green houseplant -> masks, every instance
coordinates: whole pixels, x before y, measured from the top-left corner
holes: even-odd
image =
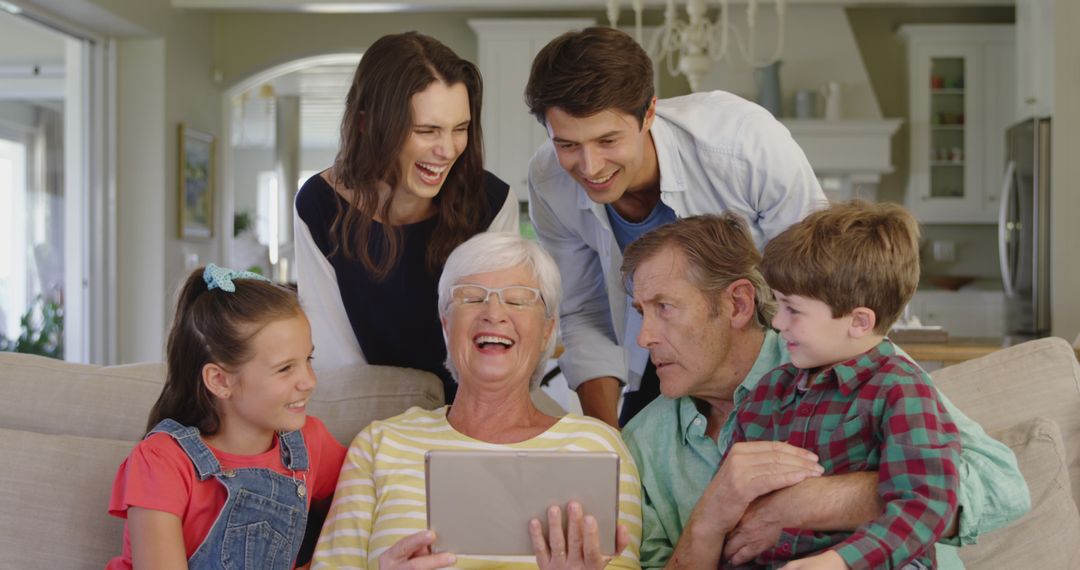
[[[0,338],[0,351],[35,354],[58,359],[63,358],[63,329],[64,313],[62,303],[57,301],[47,301],[39,294],[20,320],[20,335],[14,339]]]

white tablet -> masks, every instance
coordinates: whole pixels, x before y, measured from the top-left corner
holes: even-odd
[[[433,550],[468,555],[533,555],[532,544],[528,529],[530,519],[539,518],[547,535],[547,507],[557,505],[563,509],[564,533],[566,528],[565,505],[572,500],[579,502],[587,515],[595,517],[598,523],[602,550],[606,554],[614,554],[618,514],[619,456],[613,452],[531,451],[439,451],[426,452],[427,523],[438,536]]]

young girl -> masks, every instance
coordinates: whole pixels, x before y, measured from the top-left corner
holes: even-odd
[[[308,524],[309,508],[321,518],[331,500],[345,451],[317,418],[306,416],[306,404],[317,383],[311,367],[311,329],[294,293],[252,273],[231,271],[212,265],[191,274],[182,290],[167,347],[167,377],[163,391],[150,413],[147,436],[121,465],[114,481],[109,513],[126,520],[122,555],[109,562],[108,569],[149,568],[236,568],[287,569],[296,564],[307,527],[317,534],[321,520]]]

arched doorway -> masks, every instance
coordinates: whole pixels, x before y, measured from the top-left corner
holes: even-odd
[[[331,164],[337,148],[339,127],[345,99],[360,53],[335,53],[296,59],[256,73],[227,89],[223,95],[223,142],[220,203],[224,263],[230,266],[257,270],[282,282],[292,281],[292,199],[303,180]]]

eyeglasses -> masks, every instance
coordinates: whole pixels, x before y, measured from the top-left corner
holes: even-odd
[[[483,286],[471,284],[454,285],[450,291],[453,302],[460,306],[475,306],[487,302],[492,294],[496,294],[503,306],[514,309],[526,309],[537,305],[543,301],[540,289],[524,286],[510,286],[499,288],[488,288]]]

